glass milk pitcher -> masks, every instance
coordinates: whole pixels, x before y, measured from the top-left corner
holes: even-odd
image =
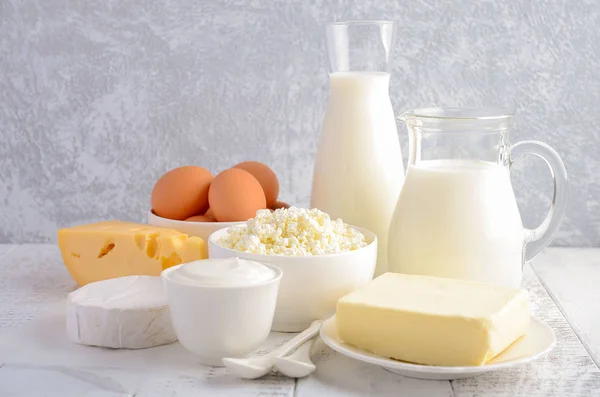
[[[386,272],[387,239],[391,219],[400,191],[404,175],[403,162],[394,113],[389,95],[390,63],[393,49],[395,25],[393,21],[354,21],[333,23],[327,26],[327,42],[330,64],[330,95],[326,110],[314,169],[311,200],[311,207],[327,212],[332,218],[341,218],[347,223],[365,228],[375,233],[378,238],[378,253],[376,275]]]
[[[550,242],[564,215],[567,192],[567,172],[558,154],[546,144],[535,141],[523,141],[511,146],[509,142],[509,133],[513,119],[512,114],[501,109],[452,108],[421,108],[405,113],[398,118],[406,124],[410,141],[408,169],[390,227],[388,254],[390,271],[404,273],[473,280],[519,288],[524,263],[537,255]],[[554,195],[550,211],[540,226],[532,230],[523,227],[510,179],[510,168],[514,160],[523,154],[532,154],[543,158],[550,168],[554,178]]]

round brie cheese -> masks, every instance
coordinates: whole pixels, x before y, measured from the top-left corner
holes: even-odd
[[[166,293],[163,288],[161,278],[153,276],[127,276],[90,283],[69,294],[67,299],[66,310],[66,319],[67,335],[72,342],[81,344],[114,348],[125,348],[136,349],[153,347],[174,342],[177,338],[171,322]]]

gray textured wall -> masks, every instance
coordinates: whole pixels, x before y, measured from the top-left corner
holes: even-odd
[[[56,227],[111,218],[143,221],[153,183],[163,171],[188,162],[205,166],[216,172],[246,158],[270,163],[281,179],[283,200],[299,205],[308,205],[313,161],[327,94],[326,53],[323,26],[327,21],[350,19],[395,19],[400,21],[390,96],[397,111],[424,105],[476,105],[513,103],[518,111],[513,139],[540,139],[554,146],[565,159],[571,178],[571,196],[566,218],[556,239],[556,245],[600,245],[600,136],[597,129],[600,124],[600,2],[596,0],[489,1],[455,0],[275,1],[119,0],[0,0],[0,242],[27,242],[54,241]],[[550,177],[541,160],[531,159],[516,166],[513,179],[526,225],[532,226],[542,218],[549,202]],[[399,130],[404,143],[406,131]]]

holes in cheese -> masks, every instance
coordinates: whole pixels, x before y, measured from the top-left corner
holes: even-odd
[[[173,252],[169,257],[161,257],[162,265],[163,269],[178,265],[182,263],[182,259],[177,253]]]
[[[102,248],[99,253],[97,258],[99,259],[103,257],[108,254],[108,253],[114,249],[115,245],[112,241],[108,241]]]
[[[195,260],[207,258],[207,247],[205,241],[198,237],[192,237],[174,230],[147,225],[115,221],[110,221],[62,229],[58,233],[58,240],[65,265],[74,279],[82,286],[96,281],[131,275],[145,275],[158,276],[164,268]]]
[[[153,258],[156,256],[157,248],[158,250],[157,237],[159,236],[159,232],[155,234],[149,235],[146,236],[146,241],[145,250],[146,254],[149,258]]]

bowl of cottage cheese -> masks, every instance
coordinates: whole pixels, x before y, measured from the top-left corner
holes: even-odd
[[[279,291],[272,330],[282,332],[298,332],[308,327],[313,320],[327,318],[335,313],[338,299],[369,281],[373,278],[377,257],[377,238],[373,233],[364,229],[346,224],[340,219],[331,219],[329,215],[317,209],[307,209],[292,207],[273,210],[259,210],[255,217],[242,224],[233,226],[215,232],[208,238],[209,258],[228,258],[235,257],[273,264],[282,269],[283,275]]]

